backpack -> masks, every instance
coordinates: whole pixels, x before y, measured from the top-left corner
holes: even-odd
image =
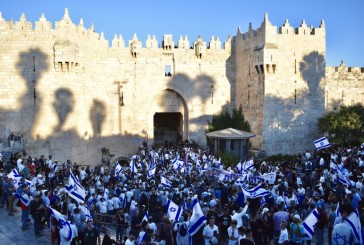
[[[179,228],[179,235],[183,237],[187,235],[187,228],[185,223],[184,223],[180,225]]]

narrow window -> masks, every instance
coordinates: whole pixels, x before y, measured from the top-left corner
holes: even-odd
[[[294,102],[296,105],[297,99],[297,91],[295,88],[294,95]]]
[[[297,72],[297,62],[295,58],[294,70],[295,68],[295,75]]]
[[[276,71],[276,65],[274,64],[272,65],[273,73],[277,72]]]
[[[165,65],[165,76],[167,77],[168,76],[172,76],[171,67],[171,65]]]
[[[35,56],[33,56],[33,71],[35,71]]]

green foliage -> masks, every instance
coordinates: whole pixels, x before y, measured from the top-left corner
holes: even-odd
[[[326,114],[322,117],[318,119],[318,128],[321,133],[328,133],[332,138],[334,142],[341,143],[344,145],[346,145],[350,143],[357,142],[364,137],[364,109],[363,105],[357,104],[358,105],[348,106],[350,107],[342,106],[338,112],[330,112]]]
[[[276,155],[272,155],[265,159],[265,161],[270,162],[278,162],[287,161],[292,162],[296,160],[297,158],[297,156],[293,155],[286,155],[278,154]]]
[[[227,153],[219,151],[217,151],[216,150],[215,155],[217,159],[221,157],[221,162],[224,166],[231,167],[235,167],[239,160],[237,156],[231,153]]]
[[[212,121],[208,123],[208,127],[206,131],[207,132],[211,132],[227,128],[232,128],[248,132],[251,132],[251,128],[249,122],[245,120],[244,114],[243,113],[242,106],[240,106],[239,109],[234,108],[231,113],[229,110],[225,109],[218,113],[213,115]]]

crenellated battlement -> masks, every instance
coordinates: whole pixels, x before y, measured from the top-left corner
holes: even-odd
[[[280,36],[290,35],[294,37],[315,36],[325,36],[326,29],[325,28],[325,23],[323,19],[318,27],[313,27],[312,25],[308,26],[303,18],[300,26],[296,27],[291,26],[287,18],[284,23],[279,28],[276,26],[274,26],[269,20],[267,12],[264,16],[263,22],[261,24],[257,29],[253,29],[251,24],[249,22],[248,31],[242,33],[239,27],[235,38],[245,40],[254,40],[271,35]]]
[[[88,28],[84,27],[83,19],[81,18],[78,25],[74,24],[69,14],[67,7],[61,20],[55,22],[54,29],[52,23],[46,19],[46,18],[43,12],[38,21],[35,22],[35,26],[34,30],[32,22],[27,21],[25,14],[22,13],[19,21],[14,22],[13,20],[7,21],[3,18],[0,11],[0,31],[23,32],[29,32],[33,31],[39,33],[39,31],[61,33],[67,32],[68,35],[76,34],[81,35],[85,38],[89,38],[101,41],[107,43],[108,48],[109,41],[104,36],[103,31],[99,34],[96,32],[93,24]],[[200,44],[202,39],[199,35],[198,39],[194,42],[188,41],[188,36],[182,37],[176,43],[173,39],[172,35],[168,34],[164,34],[164,38],[160,44],[155,36],[148,35],[147,39],[145,42],[145,46],[143,47],[142,41],[137,38],[137,34],[134,35],[132,39],[126,42],[121,34],[118,37],[116,33],[111,42],[111,48],[128,49],[132,50],[135,48],[142,50],[143,48],[150,49],[169,49],[171,50],[175,48],[182,49],[198,49],[201,51],[196,51],[196,56],[200,56],[200,53],[203,52]],[[229,36],[223,47],[219,37],[214,38],[214,36],[212,36],[209,43],[205,45],[206,49],[217,50],[228,50],[230,53],[231,45],[231,40]]]
[[[349,67],[345,65],[343,61],[342,60],[339,66],[327,66],[326,68],[326,72],[329,73],[349,74],[363,74],[364,77],[364,67]]]

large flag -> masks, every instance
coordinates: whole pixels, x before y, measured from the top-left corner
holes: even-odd
[[[12,193],[14,197],[19,199],[25,206],[29,206],[29,205],[31,201],[29,197],[26,193],[23,192],[22,194],[16,193],[18,192],[14,192]]]
[[[338,210],[340,210],[339,203],[338,201],[337,205],[336,212],[335,210],[336,218],[341,217],[340,211]]]
[[[118,162],[117,163],[117,164],[115,168],[115,177],[118,177],[120,173],[122,170],[122,168]]]
[[[237,172],[237,173],[241,174],[242,172],[242,164],[239,160],[239,162],[235,168]]]
[[[171,188],[172,186],[172,182],[165,177],[166,176],[161,175],[161,184],[168,188]]]
[[[7,176],[10,179],[12,179],[12,184],[13,184],[15,188],[17,188],[22,184],[21,179],[25,179],[25,184],[27,184],[29,187],[32,183],[32,182],[28,180],[26,180],[22,175],[21,176],[15,167]]]
[[[315,208],[305,219],[302,223],[302,225],[304,229],[305,234],[305,238],[312,239],[313,234],[314,236],[314,231],[316,227],[316,224],[318,220],[319,215],[317,209]]]
[[[132,173],[138,173],[138,172],[135,162],[135,160],[132,156],[130,163],[130,169]]]
[[[156,169],[156,165],[151,165],[149,170],[148,171],[147,178],[150,179],[155,175]]]
[[[270,172],[272,173],[267,173],[256,177],[259,179],[267,180],[269,184],[274,184],[274,183],[276,179],[276,172]]]
[[[67,186],[66,185],[66,190],[69,196],[76,200],[79,203],[84,203],[86,194],[85,190],[81,184],[80,183],[77,177],[74,176],[71,170],[70,171],[69,182]]]
[[[254,166],[254,161],[252,156],[248,161],[244,162],[243,166],[242,171],[246,171],[246,172],[253,168]]]
[[[169,199],[167,201],[166,210],[167,218],[168,216],[170,220],[179,221],[179,219],[183,212],[183,208],[179,206]]]
[[[245,196],[248,198],[255,199],[253,198],[262,197],[271,194],[270,191],[266,190],[263,188],[262,188],[261,184],[260,184],[255,187],[249,190],[242,187],[242,190]]]
[[[363,244],[362,236],[361,231],[361,226],[359,214],[358,215],[358,210],[356,210],[350,214],[345,220],[346,223],[349,224],[356,239],[356,244]]]
[[[331,145],[327,139],[326,137],[323,137],[313,142],[316,148],[316,150],[319,150],[325,148],[331,147]]]
[[[201,208],[197,198],[196,197],[193,201],[193,212],[188,225],[188,232],[192,237],[200,228],[200,227],[204,225],[206,221],[206,217],[205,217],[203,212]]]
[[[68,235],[67,240],[69,241],[75,237],[75,235],[73,231],[72,232],[71,224],[72,224],[71,222],[66,220],[63,215],[56,210],[55,210],[48,206],[48,208],[59,223],[60,227],[60,229],[68,229]]]
[[[351,184],[350,180],[349,180],[340,167],[333,162],[331,160],[330,164],[330,168],[334,170],[337,173],[338,181],[343,184],[346,185],[350,186]]]
[[[231,173],[225,170],[221,169],[217,169],[218,177],[220,181],[230,181],[232,177]]]

